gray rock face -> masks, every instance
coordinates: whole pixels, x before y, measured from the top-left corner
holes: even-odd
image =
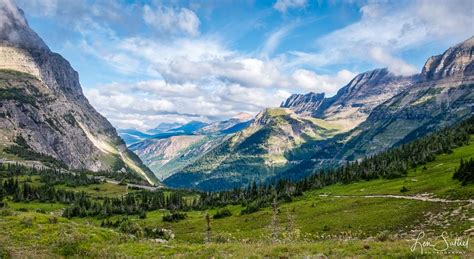
[[[470,77],[474,75],[474,65],[472,61],[474,53],[474,37],[472,37],[462,43],[450,48],[441,55],[434,56],[428,59],[423,68],[421,75],[423,80],[434,80],[452,77],[450,78]]]
[[[62,161],[72,168],[96,171],[101,170],[126,170],[140,175],[150,183],[158,183],[157,179],[125,145],[111,124],[93,108],[83,94],[79,81],[79,75],[61,55],[51,52],[38,35],[30,29],[20,9],[3,3],[0,7],[0,14],[7,18],[0,26],[0,90],[3,94],[0,103],[0,113],[5,115],[0,118],[0,131],[6,135],[0,142],[4,147],[13,144],[16,137],[21,136],[28,141],[28,145],[36,152],[43,153]]]
[[[320,107],[323,102],[325,98],[325,93],[317,93],[311,92],[307,94],[293,94],[279,106],[283,108],[288,108],[292,109],[296,113],[300,115],[306,116],[310,116]]]
[[[340,124],[345,130],[349,130],[355,127],[365,120],[372,110],[378,105],[389,99],[410,86],[418,79],[417,75],[405,77],[403,76],[395,76],[386,69],[376,69],[358,75],[345,86],[339,90],[335,96],[328,98],[324,98],[324,94],[309,93],[305,95],[292,95],[281,105],[295,111],[298,115],[305,116],[311,116]]]

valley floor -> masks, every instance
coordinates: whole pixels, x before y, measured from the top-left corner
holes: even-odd
[[[5,201],[7,207],[0,210],[0,257],[60,257],[73,255],[91,257],[175,257],[198,258],[221,257],[280,257],[284,256],[357,257],[474,257],[474,249],[469,239],[474,233],[474,184],[463,186],[452,178],[454,170],[459,164],[459,160],[474,157],[474,141],[469,145],[457,148],[450,154],[438,155],[435,161],[411,170],[405,178],[364,181],[345,185],[339,184],[307,192],[287,203],[279,204],[275,219],[271,208],[265,208],[253,213],[241,215],[241,205],[226,206],[233,215],[223,218],[210,220],[211,231],[207,234],[205,214],[216,215],[217,208],[206,211],[188,211],[186,219],[175,222],[164,222],[162,217],[165,212],[160,210],[148,212],[145,219],[128,215],[129,220],[142,227],[158,227],[172,230],[175,238],[169,241],[140,238],[121,232],[115,228],[101,227],[102,219],[92,217],[67,219],[60,216],[65,205],[34,202],[24,203]],[[127,190],[122,186],[109,184],[80,187],[91,195],[122,195]],[[429,241],[436,247],[421,247]],[[117,219],[123,216],[113,216],[111,220]],[[205,242],[209,234],[211,242]],[[447,247],[444,238],[449,242]]]

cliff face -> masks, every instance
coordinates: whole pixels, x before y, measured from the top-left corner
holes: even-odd
[[[4,148],[15,144],[15,140],[20,137],[26,140],[28,145],[33,151],[53,157],[63,162],[71,168],[96,171],[101,170],[109,170],[126,171],[139,174],[149,183],[157,183],[157,179],[125,145],[111,124],[93,108],[83,94],[79,81],[78,73],[72,68],[68,61],[56,53],[51,52],[44,42],[29,26],[21,11],[13,6],[6,4],[0,6],[0,13],[6,18],[0,27],[0,90],[2,94],[0,101],[0,127],[3,137],[0,143]]]
[[[288,99],[283,102],[280,107],[285,108],[289,108],[299,115],[306,116],[310,116],[320,107],[323,102],[325,98],[325,93],[317,93],[311,92],[307,94],[295,94],[291,95]]]
[[[432,80],[448,79],[451,80],[463,80],[464,77],[470,77],[474,76],[474,65],[472,61],[474,53],[474,37],[472,37],[467,40],[453,47],[449,48],[446,52],[441,55],[430,57],[424,66],[421,75],[422,79],[427,81]]]
[[[391,146],[409,141],[441,127],[446,126],[466,118],[474,113],[474,39],[471,38],[462,43],[450,48],[441,55],[435,56],[428,59],[420,76],[420,80],[409,88],[377,107],[354,133],[359,135],[349,141],[348,145],[354,145],[353,150],[348,150],[348,154],[358,156],[362,154],[369,154],[378,152]]]
[[[343,125],[345,130],[351,130],[364,121],[375,107],[411,86],[418,79],[418,75],[403,77],[405,76],[395,76],[386,69],[378,69],[366,72],[358,75],[345,86],[341,88],[335,96],[328,98],[324,98],[324,94],[309,93],[304,95],[292,95],[280,106],[294,110],[298,115],[315,117]]]

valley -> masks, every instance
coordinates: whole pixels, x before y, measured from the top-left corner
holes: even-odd
[[[450,238],[465,235],[472,224],[474,213],[473,203],[474,185],[463,186],[456,180],[452,180],[454,169],[458,166],[460,158],[467,160],[474,157],[474,134],[467,145],[453,149],[453,153],[439,155],[432,161],[409,170],[406,176],[394,179],[377,179],[346,184],[338,184],[308,191],[290,201],[278,203],[277,221],[272,220],[274,213],[270,206],[249,214],[241,214],[242,205],[226,205],[231,215],[222,219],[211,219],[211,242],[207,242],[205,214],[215,215],[221,208],[210,208],[203,210],[186,210],[186,218],[177,222],[164,222],[162,217],[167,211],[159,210],[146,212],[146,219],[135,216],[115,216],[106,219],[113,222],[124,217],[137,228],[164,228],[172,231],[174,238],[169,241],[144,237],[138,232],[131,236],[121,231],[136,231],[122,226],[101,228],[105,219],[91,217],[66,219],[59,216],[65,205],[57,203],[25,202],[6,201],[1,211],[0,229],[8,235],[2,237],[2,253],[17,256],[30,256],[36,253],[48,257],[58,255],[105,256],[189,256],[205,258],[209,256],[288,256],[305,255],[370,257],[388,255],[400,257],[423,255],[419,248],[411,252],[414,238],[422,231],[431,237],[446,230]],[[452,247],[453,251],[464,257],[474,253],[471,247]],[[126,190],[122,189],[113,195],[124,195]],[[87,192],[93,197],[103,192]],[[406,187],[407,191],[401,192],[402,187]],[[57,221],[50,220],[57,217]]]
[[[431,258],[473,258],[474,214],[474,38],[472,30],[472,2],[461,0],[432,2],[420,1],[385,2],[278,0],[269,2],[197,1],[36,1],[0,0],[0,258]]]

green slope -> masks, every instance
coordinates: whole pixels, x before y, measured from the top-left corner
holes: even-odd
[[[474,185],[463,186],[451,177],[461,158],[466,159],[474,157],[474,135],[468,145],[457,148],[450,154],[437,155],[434,161],[410,170],[407,176],[397,179],[364,181],[343,185],[335,185],[307,192],[292,201],[278,205],[277,242],[271,242],[273,232],[272,223],[272,208],[265,208],[251,214],[240,215],[241,205],[227,206],[233,216],[221,219],[211,219],[211,244],[204,244],[206,233],[205,213],[213,215],[219,210],[215,207],[205,211],[188,211],[186,219],[174,223],[162,222],[163,211],[150,211],[145,219],[129,216],[130,220],[142,228],[155,227],[171,229],[176,237],[164,245],[149,239],[137,238],[123,234],[116,228],[100,228],[101,219],[89,217],[68,219],[60,218],[58,224],[49,220],[65,205],[37,203],[15,203],[7,200],[9,208],[0,209],[0,231],[5,234],[0,237],[1,253],[14,256],[41,256],[75,255],[99,257],[104,256],[164,256],[203,257],[216,256],[220,257],[275,256],[298,256],[323,255],[333,257],[393,257],[434,256],[429,254],[421,254],[421,250],[411,251],[412,239],[422,231],[433,239],[446,230],[450,238],[459,237],[467,239],[466,229],[471,228],[474,209],[470,202],[448,203],[390,198],[366,198],[361,195],[390,194],[412,196],[428,193],[435,197],[465,200],[474,198]],[[473,255],[472,243],[468,248],[458,247],[448,251],[464,256]],[[409,189],[404,194],[399,191],[404,186]],[[362,197],[339,197],[335,195],[346,195]],[[40,207],[46,214],[35,212]],[[441,256],[452,256],[452,254],[437,254]]]

